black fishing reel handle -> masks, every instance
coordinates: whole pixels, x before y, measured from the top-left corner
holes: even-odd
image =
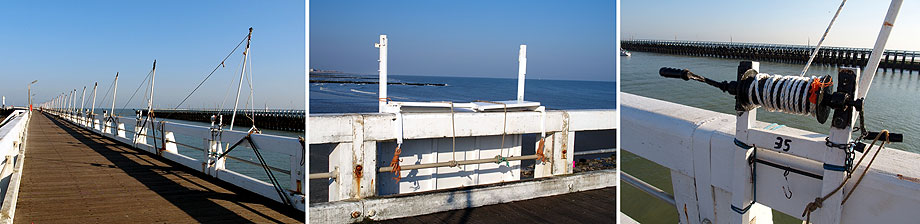
[[[689,80],[696,75],[691,72],[687,69],[682,69],[666,67],[662,67],[659,71],[659,75],[663,77],[670,78],[674,78],[678,79]]]

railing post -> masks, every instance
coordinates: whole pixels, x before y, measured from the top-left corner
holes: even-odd
[[[344,142],[337,145],[330,154],[329,165],[329,170],[339,170],[339,176],[334,181],[330,180],[329,193],[329,201],[336,201],[348,199],[355,199],[373,196],[376,194],[376,141],[364,141],[364,115],[354,115],[350,117],[350,122],[352,126],[352,142]]]
[[[146,144],[147,142],[147,129],[145,124],[142,124],[140,118],[136,118],[136,124],[137,124],[134,129],[135,135],[134,133],[134,138],[133,143],[136,144]]]
[[[295,191],[295,193],[300,194],[305,196],[305,189],[306,181],[304,180],[305,172],[305,164],[306,160],[305,156],[306,139],[302,139],[305,147],[301,149],[301,153],[290,156],[290,171],[291,171],[289,188]]]
[[[164,151],[169,152],[174,154],[178,154],[175,136],[174,137],[174,132],[170,131],[165,131],[165,126],[164,128],[164,137],[163,141],[164,147]]]
[[[215,134],[215,130],[212,134],[212,139],[206,140],[209,146],[209,150],[206,154],[207,158],[207,163],[203,164],[207,174],[212,176],[217,177],[217,171],[225,169],[226,158],[222,158],[218,159],[218,156],[223,153],[223,149],[222,142],[219,141],[219,134]],[[213,165],[209,165],[212,163],[213,161]]]
[[[732,193],[731,206],[742,209],[750,205],[749,209],[743,212],[736,212],[730,207],[725,209],[732,214],[730,223],[738,223],[743,224],[754,223],[750,220],[762,220],[767,221],[772,220],[772,211],[766,206],[755,204],[752,196],[754,193],[751,188],[752,184],[751,165],[756,165],[747,163],[747,158],[753,154],[756,149],[755,147],[745,149],[737,146],[732,156],[732,161],[734,169],[732,183]],[[748,142],[748,129],[751,129],[756,121],[756,108],[748,111],[738,111],[735,138],[739,141],[746,143]],[[749,61],[742,61],[738,68],[738,77],[740,77],[749,69],[753,69],[759,72],[759,62]]]
[[[120,122],[118,123],[117,124],[117,130],[116,128],[117,137],[126,138],[126,131],[124,123]],[[143,140],[146,142],[146,139]]]

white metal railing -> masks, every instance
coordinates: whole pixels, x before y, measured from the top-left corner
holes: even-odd
[[[738,214],[731,209],[733,196],[741,195],[750,197],[752,193],[751,186],[755,182],[757,202],[745,216],[757,219],[757,223],[771,223],[771,209],[796,217],[801,217],[806,205],[822,195],[822,187],[828,180],[820,161],[810,150],[825,150],[825,135],[787,127],[764,129],[777,126],[762,122],[752,122],[750,128],[749,143],[756,146],[756,180],[739,181],[748,185],[738,188],[735,172],[739,170],[751,171],[747,163],[739,164],[734,156],[739,147],[734,143],[736,122],[735,116],[629,94],[621,93],[622,126],[627,131],[621,133],[623,149],[670,169],[675,201],[681,223],[735,223]],[[915,208],[920,206],[920,160],[920,154],[887,148],[880,152],[865,178],[842,208],[839,219],[841,223],[912,223],[920,218]],[[792,150],[786,151],[774,149],[772,144],[767,144],[768,134],[775,143],[777,136],[791,140]],[[814,223],[825,223],[833,218],[820,209],[810,217]],[[856,169],[856,175],[866,169],[863,165]],[[843,188],[847,191],[854,186],[850,183]],[[824,208],[835,205],[825,203]]]
[[[5,223],[12,223],[15,212],[16,204],[18,197],[21,176],[25,153],[25,147],[27,135],[27,129],[30,119],[31,114],[29,110],[16,110],[1,122],[0,130],[0,161],[0,189],[0,195],[3,195],[2,202],[2,206],[0,206],[0,222]]]
[[[311,179],[329,179],[329,201],[365,198],[380,195],[399,194],[520,180],[520,160],[533,160],[537,155],[521,155],[521,134],[537,134],[546,131],[543,153],[547,157],[547,162],[537,162],[534,172],[535,178],[569,174],[573,173],[574,141],[577,132],[595,130],[612,130],[617,128],[617,112],[613,110],[559,110],[542,113],[534,111],[502,112],[437,112],[405,113],[398,115],[390,113],[310,115],[311,129],[309,143],[312,147],[331,147],[328,172],[310,174]],[[399,136],[405,140],[400,149],[401,180],[396,181],[389,165],[393,159],[396,146],[395,141]],[[597,150],[592,153],[609,153],[611,150]]]
[[[81,127],[111,139],[127,144],[170,160],[278,202],[290,201],[291,205],[301,211],[305,210],[304,156],[305,150],[303,140],[296,138],[262,134],[240,131],[224,130],[217,126],[207,127],[161,121],[155,122],[143,122],[143,118],[127,118],[119,116],[99,118],[95,115],[82,115],[58,111],[45,111]],[[283,196],[277,191],[274,184],[226,168],[226,162],[228,158],[261,167],[261,163],[225,155],[221,156],[231,146],[239,141],[244,141],[238,147],[252,147],[244,140],[248,135],[260,152],[269,152],[289,159],[289,167],[281,168],[270,165],[266,167],[274,172],[289,174],[288,186],[283,188]],[[204,159],[195,158],[178,153],[179,146],[201,151]],[[239,152],[245,149],[234,149]],[[195,139],[188,141],[182,139]]]

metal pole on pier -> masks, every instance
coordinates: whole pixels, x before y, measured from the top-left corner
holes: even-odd
[[[86,87],[84,86],[81,97],[81,107],[79,113],[81,113],[82,114],[84,110],[85,102],[85,93]]]
[[[31,112],[32,108],[32,101],[31,96],[32,98],[31,91],[31,85],[37,83],[38,80],[33,80],[28,86],[28,99],[29,109]],[[3,98],[3,103],[5,106],[5,95]]]
[[[247,37],[247,43],[246,48],[243,53],[244,54],[241,73],[238,88],[237,96],[236,98],[232,116],[231,117],[230,130],[233,130],[236,114],[238,107],[239,97],[241,90],[243,80],[246,68],[246,63],[248,59],[248,54],[250,47],[252,30],[253,30],[251,26],[249,29],[249,33]]]
[[[147,116],[149,117],[152,112],[152,105],[154,94],[155,79],[156,69],[156,60],[154,60],[150,85],[150,93],[148,101],[148,112]]]
[[[114,117],[115,101],[116,101],[117,91],[117,86],[119,73],[117,71],[114,82],[113,97],[112,102],[111,111],[109,112],[110,116]],[[114,124],[112,125],[116,125],[118,124]]]
[[[524,91],[526,76],[526,45],[520,45],[519,56],[519,63],[518,82],[518,86],[517,101],[524,101]]]
[[[866,95],[877,70],[886,44],[896,18],[899,12],[903,0],[892,0],[878,36],[864,73],[859,82],[856,99],[864,98]]]
[[[90,114],[93,118],[93,121],[90,122],[95,122],[94,120],[95,116],[94,112],[96,97],[96,91],[98,83],[99,82],[95,82],[94,84],[93,93],[93,97],[91,109]],[[95,125],[94,123],[91,125]]]
[[[387,47],[388,43],[386,35],[380,35],[379,43],[375,43],[375,47],[379,49],[379,71],[378,69],[379,75],[379,105],[378,112],[384,112],[387,101],[388,94],[387,91],[388,79],[387,62],[388,64],[387,55]]]
[[[76,113],[75,101],[76,97],[75,98],[76,89],[73,89],[72,93],[71,102],[71,111],[72,115],[75,115]]]

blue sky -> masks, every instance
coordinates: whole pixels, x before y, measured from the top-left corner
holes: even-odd
[[[789,0],[765,1],[695,1],[663,0],[657,1],[623,0],[621,4],[621,39],[653,39],[706,40],[767,43],[797,44],[804,45],[810,42],[812,46],[817,43],[840,4],[840,0],[807,1]],[[846,3],[825,41],[824,46],[838,46],[872,48],[875,42],[890,1],[851,0]],[[917,12],[920,2],[914,1],[904,1],[887,45],[886,49],[920,50],[920,41],[916,41],[920,35],[920,16]]]
[[[517,78],[517,50],[520,44],[528,44],[528,78],[571,80],[615,80],[617,50],[615,46],[616,1],[398,1],[376,2],[354,1],[317,1],[310,1],[310,64],[313,68],[365,74],[376,74],[378,51],[374,46],[380,34],[387,34],[389,39],[389,74],[478,77]]]
[[[158,60],[155,103],[159,107],[172,107],[188,94],[246,34],[249,27],[253,27],[252,59],[256,105],[260,108],[304,108],[304,57],[305,39],[304,2],[297,1],[61,1],[52,3],[27,1],[4,2],[0,10],[0,94],[7,97],[7,104],[26,105],[26,85],[34,79],[40,80],[33,88],[35,104],[49,99],[67,90],[87,88],[88,102],[94,80],[99,82],[98,102],[109,86],[116,72],[120,72],[117,107],[122,107],[150,70],[154,59]],[[237,52],[184,106],[201,107],[214,107],[223,99],[231,83],[230,79],[238,77],[241,51]],[[128,108],[147,104],[137,95]],[[230,95],[235,94],[235,82]],[[232,107],[232,95],[227,103]]]

